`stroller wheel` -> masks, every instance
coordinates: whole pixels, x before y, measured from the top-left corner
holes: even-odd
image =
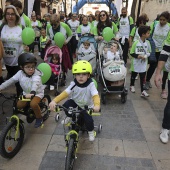
[[[65,86],[66,85],[66,81],[63,79],[62,79],[60,84],[61,86]]]
[[[127,99],[127,94],[126,96],[123,92],[121,95],[121,102],[124,103],[125,103]]]
[[[106,104],[106,98],[105,94],[102,93],[101,95],[101,99],[103,104]]]

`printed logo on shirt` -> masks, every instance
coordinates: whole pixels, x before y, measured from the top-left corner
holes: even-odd
[[[138,46],[136,47],[137,53],[145,53],[145,51],[142,46]],[[144,47],[147,48],[147,46]]]
[[[16,55],[16,48],[8,47],[4,47],[5,55],[6,53],[5,57],[15,57]]]

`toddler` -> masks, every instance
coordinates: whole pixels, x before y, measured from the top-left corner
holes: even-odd
[[[53,99],[49,106],[52,111],[56,110],[55,109],[56,104],[68,97],[70,98],[62,105],[67,108],[71,107],[80,109],[84,109],[85,104],[89,107],[94,109],[94,112],[98,112],[100,109],[100,100],[99,95],[94,83],[90,77],[90,76],[92,72],[92,67],[90,63],[88,61],[84,60],[80,60],[76,62],[75,62],[72,68],[72,72],[75,77],[74,82],[73,80],[70,84],[60,95]],[[95,138],[94,125],[92,116],[90,115],[85,111],[81,112],[85,125],[88,131],[89,137],[89,141],[94,141]],[[67,118],[61,122],[61,123],[65,124],[69,123],[71,115],[66,112]]]
[[[91,45],[90,47],[90,42],[86,40],[86,41],[83,42],[83,46],[80,46],[80,47],[77,53],[79,55],[82,57],[86,55],[92,54],[96,54],[97,53],[93,50],[95,49],[92,49]]]
[[[116,61],[120,61],[120,59],[119,46],[117,42],[114,42],[110,48],[110,49],[109,51],[106,47],[104,50],[104,51],[106,55],[106,59],[105,60],[106,62],[111,60]]]
[[[40,46],[41,58],[44,59],[45,54],[47,46],[48,45],[50,45],[50,42],[52,41],[50,41],[48,36],[46,35],[46,31],[43,27],[41,30],[40,42]]]
[[[50,78],[49,82],[50,86],[50,90],[54,90],[54,86],[56,82],[57,76],[59,75],[60,67],[60,59],[58,54],[52,54],[52,56],[50,62],[48,64],[50,65],[52,72],[51,78]]]

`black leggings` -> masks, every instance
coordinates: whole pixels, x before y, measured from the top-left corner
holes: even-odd
[[[164,115],[163,119],[162,126],[164,129],[168,129],[169,131],[170,127],[170,80],[168,80],[168,96],[166,105],[164,111]]]
[[[76,51],[78,41],[76,40],[76,36],[72,36],[71,40],[70,41],[72,53],[74,54]]]
[[[88,131],[92,131],[94,128],[94,122],[92,116],[91,116],[85,111],[84,111],[79,114],[82,114],[84,123],[85,123],[86,128]],[[75,100],[70,99],[66,101],[63,105],[63,106],[67,108],[71,107],[76,108],[77,106],[80,111],[82,109],[73,101]],[[70,114],[67,113],[69,112],[65,112],[68,117],[72,117],[71,116]],[[78,124],[82,123],[78,121]]]
[[[129,42],[127,38],[125,38],[125,42],[123,46],[123,44],[121,44],[122,37],[119,41],[121,45],[123,52],[123,59],[126,65],[128,56],[129,45]]]
[[[135,84],[135,79],[138,73],[140,77],[140,81],[141,91],[142,93],[144,89],[143,88],[143,84],[146,74],[146,72],[139,73],[135,72],[132,71],[131,74],[131,81],[130,86],[134,86]]]
[[[150,63],[147,73],[146,80],[148,83],[152,77],[152,75],[153,75],[156,68],[157,67],[160,54],[160,52],[155,52],[155,57],[156,55],[157,62],[154,62]],[[162,90],[164,90],[166,85],[166,81],[168,76],[168,72],[164,71],[163,71],[162,86]]]

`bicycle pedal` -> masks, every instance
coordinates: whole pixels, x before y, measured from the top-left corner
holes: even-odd
[[[39,127],[42,128],[44,127],[44,124],[43,124]]]
[[[96,138],[96,131],[94,131],[94,135]]]

